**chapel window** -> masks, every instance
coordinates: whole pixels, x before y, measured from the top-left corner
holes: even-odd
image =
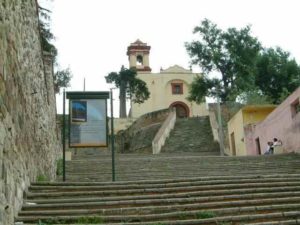
[[[171,84],[172,88],[172,94],[183,94],[183,84],[181,83],[173,83]]]

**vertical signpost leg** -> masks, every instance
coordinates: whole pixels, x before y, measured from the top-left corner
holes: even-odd
[[[62,136],[63,152],[63,181],[67,180],[66,179],[65,164],[65,89],[63,92],[63,132]]]
[[[114,121],[113,112],[113,93],[111,88],[110,92],[110,96],[111,110],[111,143],[112,159],[112,181],[115,181],[115,162],[114,145],[114,123],[113,119]]]

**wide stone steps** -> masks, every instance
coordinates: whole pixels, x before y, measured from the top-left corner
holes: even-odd
[[[234,208],[223,209],[217,210],[213,210],[208,213],[211,215],[216,215],[216,218],[201,221],[201,216],[207,213],[204,211],[196,211],[198,210],[183,212],[175,212],[155,214],[141,215],[117,216],[116,215],[110,216],[102,216],[97,218],[101,219],[105,223],[118,223],[123,222],[122,224],[133,222],[143,222],[146,224],[145,222],[149,222],[156,221],[156,223],[169,224],[169,221],[177,220],[177,224],[182,224],[178,221],[185,222],[189,222],[186,220],[198,219],[192,224],[217,224],[216,221],[224,222],[231,221],[237,222],[250,221],[256,222],[257,221],[271,219],[267,217],[275,217],[276,219],[284,217],[289,218],[300,218],[300,214],[299,207],[280,207],[272,206],[267,207],[256,207]],[[57,221],[62,220],[68,223],[76,222],[82,218],[82,216],[66,216],[46,217],[40,216],[40,220]],[[35,217],[27,217],[25,221],[36,221]],[[234,216],[231,214],[239,214],[239,216]],[[285,213],[281,213],[282,209]],[[182,223],[185,224],[190,224],[188,223]]]
[[[77,198],[79,197],[71,198],[64,198],[66,197],[55,199],[35,199],[33,203],[40,204],[45,204],[68,203],[76,203],[83,202],[87,203],[90,202],[111,201],[125,201],[127,200],[126,204],[130,201],[135,201],[136,204],[138,204],[138,200],[142,200],[153,199],[157,200],[164,199],[168,199],[168,201],[172,201],[169,199],[174,199],[173,202],[180,201],[185,198],[194,198],[187,201],[191,202],[195,201],[202,202],[208,201],[235,200],[239,200],[250,199],[254,197],[258,199],[265,198],[276,198],[292,197],[299,196],[299,190],[295,188],[289,188],[281,189],[278,193],[278,189],[264,189],[262,188],[254,192],[248,189],[248,190],[223,191],[213,192],[187,192],[179,194],[171,194],[149,195],[128,196],[116,197],[95,197],[91,198],[87,197]],[[30,204],[33,202],[27,199],[26,203]]]
[[[54,182],[32,183],[25,195],[24,204],[18,216],[17,221],[22,221],[28,224],[36,224],[40,222],[47,224],[131,224],[150,224],[155,225],[178,224],[215,224],[222,225],[259,224],[263,225],[274,224],[297,224],[300,214],[300,156],[296,154],[263,156],[255,157],[251,156],[243,157],[220,157],[210,156],[204,157],[197,153],[186,153],[162,154],[158,156],[131,154],[116,154],[116,182],[111,182],[111,156],[106,152],[96,152],[97,156],[67,162],[67,182]]]
[[[215,190],[233,189],[254,188],[261,188],[268,187],[266,188],[279,187],[296,187],[300,186],[300,181],[297,182],[283,182],[261,183],[256,183],[234,184],[208,185],[198,186],[177,187],[161,188],[155,188],[133,189],[111,190],[104,190],[100,188],[94,187],[90,187],[79,190],[73,190],[52,192],[34,193],[31,192],[27,193],[27,198],[41,198],[45,197],[52,198],[64,196],[70,196],[70,197],[87,195],[92,196],[99,196],[101,197],[114,195],[113,196],[135,195],[146,194],[152,194],[150,195],[161,193],[174,193],[187,191],[190,192],[202,191],[211,190],[212,187]],[[88,191],[88,194],[85,193]]]
[[[252,225],[291,225],[300,224],[300,220],[296,219],[292,220],[286,220],[278,221],[266,222],[250,223],[245,223],[243,224]]]
[[[300,172],[299,166],[300,158],[297,154],[262,156],[256,157],[252,156],[230,157],[206,156],[196,153],[189,153],[185,154],[179,153],[171,154],[149,155],[127,154],[117,154],[115,159],[116,171],[116,181],[164,179],[177,178],[208,176],[220,176],[243,175],[262,174],[266,175],[271,174],[296,174]],[[86,182],[93,181],[110,181],[112,177],[111,166],[111,155],[107,152],[101,152],[100,156],[95,156],[91,159],[74,160],[66,162],[66,177],[67,181],[82,181]]]
[[[26,194],[26,199],[22,209],[18,216],[17,221],[36,224],[40,221],[46,221],[50,224],[60,223],[65,224],[90,224],[101,224],[209,224],[244,224],[249,223],[262,224],[268,222],[286,221],[284,223],[297,223],[297,219],[300,218],[300,174],[288,174],[282,175],[274,174],[272,175],[230,176],[200,177],[194,177],[182,179],[151,180],[119,182],[55,182],[33,183]]]
[[[213,141],[212,131],[209,120],[209,117],[197,117],[194,118],[177,119],[174,129],[171,131],[170,135],[162,149],[162,152],[197,152],[203,156],[216,155],[220,155],[219,146],[216,142]]]
[[[136,212],[142,213],[157,212],[167,211],[177,209],[202,209],[223,208],[231,206],[246,206],[266,204],[270,204],[274,205],[282,203],[286,203],[290,204],[294,203],[296,206],[299,201],[299,197],[291,195],[294,197],[292,198],[288,197],[266,198],[252,199],[232,200],[226,198],[217,200],[216,199],[208,200],[211,202],[206,202],[200,198],[194,198],[187,200],[183,198],[169,199],[165,199],[137,200],[135,201],[131,200],[115,201],[98,202],[84,202],[85,209],[81,209],[82,205],[77,203],[44,204],[40,206],[32,205],[24,206],[23,211],[18,215],[40,214],[36,211],[43,212],[46,214],[54,214],[59,213],[54,209],[61,208],[65,210],[70,209],[68,213],[73,214],[77,212],[82,212],[91,213],[91,211],[96,211],[105,213],[109,214],[118,212],[123,213],[130,214]],[[111,207],[116,205],[121,206],[123,205],[122,211],[118,209],[116,210],[112,210]],[[60,213],[66,214],[67,212],[64,211]],[[126,208],[124,207],[130,205],[130,208]],[[53,209],[54,211],[49,212],[50,209]],[[180,204],[180,207],[175,205]],[[35,209],[35,212],[30,210]],[[103,210],[104,207],[107,210]],[[212,202],[214,200],[217,202]],[[79,210],[74,210],[77,208]]]
[[[111,183],[101,183],[95,182],[91,183],[81,182],[68,182],[64,183],[56,182],[50,183],[44,182],[42,186],[40,183],[34,183],[30,186],[29,191],[49,192],[66,191],[79,191],[89,190],[87,191],[96,190],[103,190],[107,189],[112,190],[135,189],[158,188],[172,188],[183,187],[190,186],[188,187],[203,185],[224,185],[222,184],[231,185],[240,185],[245,183],[247,184],[260,182],[258,183],[280,182],[298,182],[298,174],[294,177],[265,177],[263,181],[259,176],[255,176],[250,178],[240,177],[232,177],[236,179],[229,180],[223,179],[220,177],[214,177],[213,180],[204,180],[200,178],[184,179],[182,180],[178,179],[177,182],[173,181],[168,181],[168,183],[163,180],[158,181],[154,181],[145,184],[136,182],[137,183],[132,183],[126,182],[126,186],[120,182],[116,182],[111,185]]]
[[[20,219],[27,220],[35,220],[34,216],[39,216],[40,219],[44,218],[45,219],[50,216],[62,216],[69,217],[78,216],[79,219],[83,215],[95,215],[100,214],[104,217],[111,216],[118,216],[123,218],[131,216],[139,215],[141,218],[150,215],[157,215],[157,217],[161,216],[161,218],[165,217],[167,213],[168,214],[175,212],[178,214],[185,214],[190,213],[191,216],[196,213],[200,213],[202,211],[209,210],[209,212],[219,215],[226,215],[234,213],[242,214],[248,213],[252,211],[261,212],[272,212],[286,210],[299,210],[299,203],[292,203],[280,204],[287,199],[282,199],[282,202],[278,201],[277,205],[275,200],[273,205],[263,205],[263,201],[259,202],[259,206],[256,205],[252,206],[246,206],[237,202],[231,202],[231,204],[213,204],[200,206],[199,204],[194,204],[186,205],[188,204],[160,207],[145,207],[137,208],[111,209],[101,209],[61,210],[54,211],[56,210],[48,211],[50,210],[31,212],[27,212],[25,211],[19,215]],[[236,203],[236,206],[233,204]]]

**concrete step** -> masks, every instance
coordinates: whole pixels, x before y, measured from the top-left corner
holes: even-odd
[[[82,203],[80,208],[77,203],[63,204],[61,206],[47,205],[43,204],[42,207],[37,206],[25,208],[19,213],[19,216],[34,216],[77,215],[97,214],[106,215],[128,215],[137,214],[141,215],[156,214],[178,211],[205,210],[210,211],[224,209],[228,208],[227,213],[231,213],[230,210],[235,207],[243,208],[256,207],[257,210],[262,205],[264,210],[290,209],[299,209],[300,205],[299,197],[292,197],[294,198],[286,197],[288,198],[259,199],[235,200],[227,201],[223,200],[215,202],[196,202],[190,203],[181,199],[181,201],[171,201],[171,203],[160,201],[158,205],[156,201],[149,201],[145,202],[152,205],[146,205],[138,206],[138,204],[129,206],[122,204],[118,205],[113,202],[106,202],[106,204],[90,203]],[[128,201],[127,204],[131,204]]]
[[[246,225],[291,225],[300,224],[300,220],[298,219],[294,219],[292,220],[287,220],[275,221],[265,222],[249,223],[243,223]]]
[[[288,177],[279,177],[269,178],[267,177],[262,180],[261,178],[251,178],[243,177],[237,181],[237,179],[231,180],[227,176],[227,179],[222,179],[218,180],[216,177],[214,180],[201,180],[201,178],[198,180],[195,179],[191,181],[185,181],[169,182],[165,182],[161,179],[160,183],[130,184],[132,183],[118,184],[111,183],[109,184],[105,182],[103,186],[101,183],[86,183],[90,185],[88,185],[79,183],[78,185],[65,185],[64,183],[60,183],[49,185],[41,183],[36,183],[31,185],[28,192],[35,193],[39,192],[43,192],[50,193],[48,192],[67,191],[80,191],[103,190],[107,189],[111,190],[138,189],[157,188],[180,187],[204,185],[236,185],[254,183],[260,183],[283,182],[300,182],[300,176],[298,177],[296,173],[296,176]]]
[[[178,178],[158,180],[150,180],[126,181],[94,182],[45,182],[33,182],[32,185],[35,186],[92,186],[97,185],[101,186],[112,185],[137,185],[158,184],[162,184],[175,183],[186,182],[209,181],[218,182],[224,180],[228,180],[226,181],[232,180],[232,181],[236,180],[249,179],[247,180],[260,179],[262,180],[269,179],[279,180],[299,178],[300,174],[296,173],[298,174],[289,174],[279,175],[281,174],[261,175],[257,174],[257,175],[240,176],[234,175],[236,176],[214,176],[208,177],[210,176],[202,177],[187,177],[179,179]]]
[[[197,184],[175,187],[141,188],[131,188],[125,189],[107,190],[100,187],[95,186],[83,187],[73,187],[72,192],[71,190],[61,189],[54,192],[27,192],[25,196],[29,199],[36,198],[48,198],[66,196],[83,196],[87,195],[91,196],[109,196],[113,195],[116,196],[133,195],[148,194],[165,193],[188,192],[202,191],[215,190],[237,189],[250,188],[261,188],[300,187],[300,181],[292,181],[288,182],[284,181],[285,182],[272,182],[264,183],[260,182],[250,183],[246,183],[238,184],[240,183],[224,184],[202,185],[201,184],[195,185]]]
[[[253,192],[253,190],[231,190],[212,192],[214,191],[204,192],[190,192],[170,194],[148,195],[126,196],[119,196],[103,197],[99,198],[95,197],[91,198],[87,197],[81,197],[77,196],[74,198],[65,198],[65,197],[54,199],[56,198],[33,199],[25,200],[24,205],[37,204],[44,204],[67,203],[76,203],[83,202],[85,203],[90,202],[113,201],[139,200],[156,199],[175,199],[184,200],[184,198],[193,198],[199,202],[215,201],[241,200],[254,198],[258,199],[265,198],[274,198],[295,197],[300,196],[300,191],[296,188],[285,188],[284,190],[280,189],[281,190],[271,189],[262,188]]]
[[[99,222],[101,219],[101,224],[124,224],[133,225],[140,224],[138,225],[149,224],[147,225],[164,224],[176,225],[183,224],[208,224],[206,225],[214,224],[214,225],[227,223],[236,224],[243,224],[252,222],[268,222],[274,220],[279,221],[296,220],[300,218],[300,211],[295,211],[289,210],[281,212],[276,212],[276,210],[269,212],[264,213],[260,213],[259,209],[255,211],[250,209],[248,209],[251,214],[244,213],[246,214],[237,215],[240,209],[247,211],[247,209],[242,209],[240,208],[233,211],[234,215],[225,215],[221,213],[218,217],[214,212],[198,211],[185,212],[181,213],[176,212],[157,215],[151,215],[153,214],[146,215],[142,219],[140,215],[136,215],[124,217],[108,216],[93,216],[89,217],[94,220],[98,218]],[[62,224],[73,224],[71,223],[78,221],[83,218],[88,218],[88,217],[76,216],[58,216],[54,217],[38,217],[41,219],[52,221],[53,224],[58,224],[60,220],[65,222]],[[21,221],[28,222],[35,222],[36,218],[25,217],[27,218],[20,218],[17,220],[24,219]],[[196,218],[204,215],[212,217],[206,219]],[[83,224],[88,224],[86,223],[80,223]]]

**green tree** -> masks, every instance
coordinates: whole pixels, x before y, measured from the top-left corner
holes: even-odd
[[[59,93],[60,92],[60,88],[64,87],[68,87],[70,86],[70,82],[72,77],[73,76],[71,71],[70,68],[68,68],[66,69],[60,70],[55,73],[54,75],[54,79],[55,93]]]
[[[54,36],[50,29],[50,25],[49,24],[51,11],[47,9],[42,7],[39,4],[38,8],[39,16],[39,26],[41,42],[42,50],[51,53],[55,58],[57,55],[57,50],[55,46],[50,42],[53,40],[54,40]]]
[[[136,77],[137,75],[136,70],[132,69],[128,69],[123,66],[122,66],[120,71],[119,73],[115,72],[112,72],[108,74],[105,78],[107,83],[114,83],[117,88],[119,88],[120,92],[120,97],[119,95],[120,103],[120,118],[125,118],[126,116],[126,97],[129,96],[133,102],[138,103],[142,103],[149,98],[150,94],[147,87],[146,83]]]
[[[259,56],[257,60],[257,70],[255,82],[256,85],[265,96],[268,96],[272,103],[279,104],[283,100],[300,85],[300,68],[295,59],[290,59],[290,53],[282,50],[282,49],[278,47],[276,48],[269,48],[264,50]]]
[[[255,89],[242,93],[238,98],[238,102],[239,102],[245,105],[257,105],[272,104],[272,102],[269,97],[265,95],[256,87]]]
[[[200,35],[200,39],[186,44],[186,48],[191,58],[191,63],[194,65],[199,65],[202,69],[204,76],[196,78],[191,86],[189,100],[198,101],[203,101],[206,96],[216,97],[219,96],[222,102],[235,100],[239,94],[251,89],[255,82],[255,68],[256,58],[261,48],[261,46],[258,40],[250,35],[250,27],[247,26],[239,30],[235,28],[229,28],[225,31],[218,28],[217,25],[206,19],[202,21],[200,26],[195,27],[194,32]],[[222,78],[210,78],[211,72],[219,72]]]
[[[54,40],[54,36],[51,31],[49,23],[51,18],[50,16],[51,12],[51,11],[38,5],[39,19],[39,24],[40,38],[42,50],[48,52],[52,54],[54,58],[54,62],[56,60],[57,52],[57,48],[50,42]],[[60,92],[60,88],[65,87],[69,87],[72,76],[72,73],[69,67],[65,69],[57,71],[54,75],[54,85],[55,93],[59,93]],[[55,65],[58,66],[57,62]]]

